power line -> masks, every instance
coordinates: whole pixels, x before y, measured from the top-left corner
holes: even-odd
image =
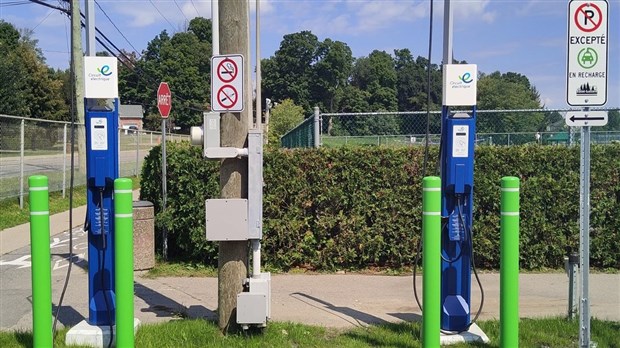
[[[191,4],[195,10],[199,17],[200,16],[201,16],[196,6],[195,5],[193,0],[190,0]]]
[[[11,7],[23,5],[29,5],[30,3],[31,2],[27,0],[23,0],[21,1],[6,1],[0,2],[0,8],[3,7]]]
[[[150,0],[149,1],[151,4],[164,19],[166,20],[173,30],[173,31],[175,30],[173,25],[172,24],[163,14],[157,7],[153,2],[154,1]]]
[[[140,54],[139,52],[132,44],[127,38],[121,31],[108,15],[104,9],[101,6],[98,1],[95,0],[95,3],[105,16],[119,33],[125,40],[134,50],[138,55]]]
[[[55,10],[51,9],[50,10],[44,18],[32,29],[32,31],[36,30],[36,28],[42,24],[53,12]]]
[[[179,10],[183,16],[186,20],[188,23],[189,21],[189,20],[185,15],[183,11],[176,0],[173,0],[176,6]]]
[[[138,78],[150,84],[158,84],[158,82],[152,77],[147,74],[141,69],[135,66],[131,66],[127,63],[132,62],[132,59],[126,55],[104,34],[99,29],[95,27],[97,33],[106,40],[108,44],[102,41],[99,37],[95,37],[96,41],[100,44],[112,55],[117,58],[119,62],[132,72],[135,73]],[[70,16],[70,11],[65,9],[40,0],[28,0],[31,2],[50,8],[58,10]],[[183,105],[182,103],[190,103],[190,102],[178,96],[174,97],[181,101],[180,108],[181,108],[199,112],[203,112],[205,108],[188,105]],[[119,52],[115,54],[112,49],[107,45],[109,44]],[[81,27],[86,27],[84,21],[81,21]],[[126,59],[118,59],[121,54]],[[80,13],[83,18],[85,18],[85,14]],[[153,105],[152,103],[147,105]]]

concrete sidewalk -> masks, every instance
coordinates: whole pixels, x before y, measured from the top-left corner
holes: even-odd
[[[421,314],[413,296],[413,280],[411,276],[394,276],[347,274],[324,274],[318,275],[294,274],[282,274],[272,276],[272,321],[290,321],[330,327],[347,328],[378,323],[418,320]],[[182,317],[216,319],[217,299],[217,278],[180,278],[176,277],[151,279],[135,275],[135,316],[145,324],[172,320]],[[567,312],[568,277],[563,273],[520,274],[520,317],[564,316]],[[30,268],[13,263],[12,267],[0,266],[2,278],[0,289],[0,330],[30,329],[32,324],[32,313],[28,299],[30,295]],[[590,280],[591,316],[607,320],[620,321],[620,274],[592,274]],[[83,257],[75,262],[59,320],[62,325],[72,326],[88,316],[88,303],[86,262]],[[2,244],[1,261],[23,259],[29,255],[29,227],[25,225],[0,232]],[[499,318],[499,273],[486,273],[480,275],[484,290],[484,307],[480,316],[482,320]],[[66,272],[65,246],[57,245],[54,252],[52,281],[54,308],[59,298]],[[67,229],[68,212],[51,217],[53,228],[58,230]],[[481,297],[476,281],[472,285],[472,316],[477,312]],[[67,240],[68,232],[61,231],[53,240],[60,243]],[[77,246],[84,243],[86,236],[84,232],[75,234]],[[422,290],[421,279],[417,278],[417,284],[420,297]],[[74,220],[83,218],[83,214],[76,210]]]

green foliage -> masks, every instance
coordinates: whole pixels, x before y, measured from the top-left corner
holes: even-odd
[[[303,108],[294,104],[294,102],[290,99],[286,99],[271,109],[270,115],[269,134],[268,132],[269,143],[279,147],[280,141],[280,137],[299,124],[304,120],[304,115]]]
[[[296,267],[319,270],[354,269],[373,267],[401,268],[410,265],[420,236],[421,220],[421,184],[423,148],[345,148],[333,149],[281,150],[266,152],[264,168],[264,260],[272,267],[285,270]],[[476,147],[474,233],[475,260],[479,267],[495,269],[499,267],[499,225],[500,179],[504,176],[518,176],[521,181],[521,229],[520,233],[521,267],[525,269],[562,268],[564,256],[579,249],[579,150],[574,147],[540,146],[525,145],[508,147]],[[214,244],[204,241],[204,199],[218,196],[218,164],[201,159],[201,151],[184,143],[170,145],[168,152],[168,208],[165,214],[160,213],[160,150],[156,147],[147,158],[143,170],[142,198],[156,202],[157,227],[168,227],[173,254],[186,260],[206,261],[213,266],[217,255]],[[591,266],[599,268],[620,268],[620,244],[615,242],[620,236],[620,150],[620,144],[592,147],[591,224]],[[435,163],[438,149],[432,146],[428,163]]]
[[[202,110],[207,110],[210,97],[210,83],[211,19],[196,17],[190,23],[187,31],[176,33],[171,37],[165,30],[148,43],[147,48],[139,59],[132,55],[128,55],[133,70],[123,66],[119,70],[119,92],[122,100],[128,103],[144,105],[146,114],[158,114],[155,97],[158,86],[160,81],[167,81],[171,90],[175,102],[169,120],[175,125],[186,131],[192,126],[202,123]],[[149,123],[145,126],[156,127],[154,123]]]
[[[169,142],[166,147],[167,159],[167,199],[166,210],[162,213],[162,188],[161,175],[162,171],[161,152],[161,146],[154,147],[145,159],[142,171],[141,199],[153,202],[156,210],[156,228],[158,232],[156,236],[156,246],[161,247],[161,232],[166,228],[168,237],[169,253],[172,257],[203,262],[207,264],[217,264],[217,257],[216,244],[206,242],[205,235],[204,208],[206,199],[219,197],[219,162],[210,162],[203,159],[201,148],[193,146],[186,142]]]
[[[0,76],[2,76],[2,83],[0,83],[0,113],[26,117],[59,120],[68,120],[68,108],[63,96],[63,80],[52,70],[48,69],[37,46],[37,41],[30,38],[31,32],[27,31],[20,32],[12,25],[3,21],[0,21],[0,66]]]
[[[539,94],[526,77],[520,74],[510,72],[502,74],[497,71],[488,75],[482,74],[478,82],[478,102],[477,106],[479,110],[509,109],[537,109],[541,107]],[[477,130],[482,133],[507,132],[529,132],[544,131],[553,120],[546,120],[543,113],[502,113],[484,114],[480,113],[478,117]]]

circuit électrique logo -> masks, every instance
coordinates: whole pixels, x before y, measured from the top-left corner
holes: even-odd
[[[100,68],[97,68],[97,71],[104,76],[109,76],[113,73],[110,70],[110,66],[108,65],[104,65]]]
[[[459,80],[460,80],[464,83],[468,84],[472,82],[473,80],[470,73],[468,71],[461,76],[459,76]]]

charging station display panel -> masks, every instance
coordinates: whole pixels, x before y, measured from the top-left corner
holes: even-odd
[[[455,157],[465,158],[468,157],[469,149],[469,125],[458,125],[453,127],[453,141],[452,156]]]
[[[107,151],[108,149],[107,118],[92,118],[91,123],[91,150],[100,150]]]

